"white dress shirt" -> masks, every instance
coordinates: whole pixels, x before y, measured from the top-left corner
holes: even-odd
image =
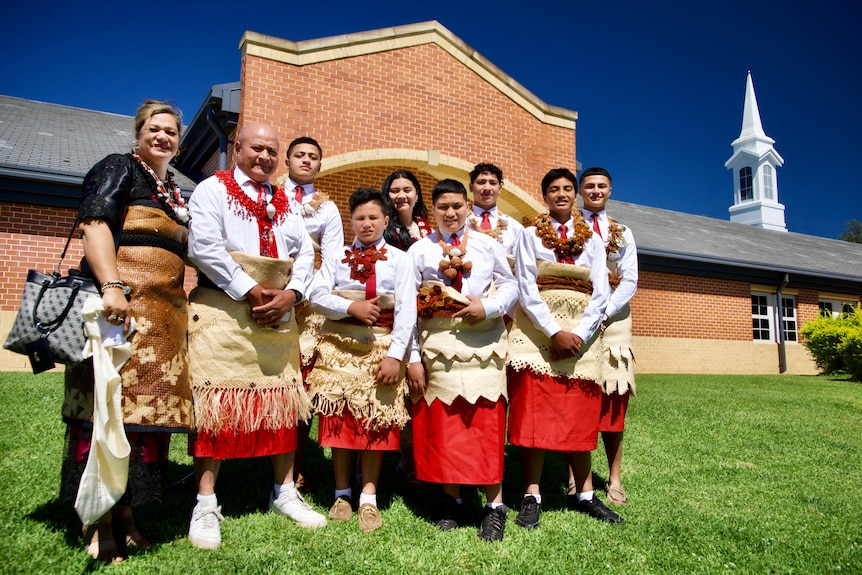
[[[481,298],[486,318],[502,317],[517,302],[518,294],[517,283],[511,272],[503,249],[495,240],[481,233],[469,232],[466,248],[460,248],[465,253],[464,260],[472,262],[472,272],[463,274],[461,294]],[[450,284],[439,268],[440,261],[445,258],[444,251],[437,241],[441,232],[444,243],[448,243],[452,234],[438,230],[426,237],[417,241],[409,248],[408,253],[413,259],[415,285],[417,291],[425,280],[438,280]],[[464,227],[456,233],[463,246]],[[493,281],[495,291],[492,296],[488,296]]]
[[[390,346],[387,356],[401,361],[405,356],[406,351],[411,344],[417,317],[416,306],[417,291],[413,283],[412,261],[406,253],[390,246],[381,238],[376,244],[378,251],[386,246],[386,260],[378,260],[375,264],[376,288],[377,294],[395,294],[394,318]],[[348,308],[353,301],[331,293],[334,290],[364,290],[366,285],[350,277],[351,267],[342,261],[350,247],[344,247],[339,254],[323,260],[321,267],[315,277],[310,291],[309,300],[313,309],[325,317],[337,320],[349,317]],[[353,247],[369,247],[356,240]]]
[[[331,201],[324,202],[313,214],[306,216],[297,204],[295,197],[295,188],[300,185],[288,178],[285,182],[284,186],[291,205],[291,211],[299,214],[308,233],[317,238],[319,242],[322,260],[343,252],[344,240],[344,234],[341,216],[335,203]],[[303,191],[303,205],[310,203],[313,199],[315,191],[313,184],[302,185]]]
[[[227,252],[238,251],[255,255],[260,254],[260,235],[256,217],[243,217],[242,209],[229,204],[227,190],[217,176],[211,176],[196,186],[189,202],[189,207],[192,217],[189,228],[188,247],[188,258],[216,285],[236,301],[243,300],[248,292],[257,285],[256,281],[243,271]],[[294,258],[292,277],[285,289],[294,289],[305,295],[311,282],[314,264],[314,254],[312,242],[297,215],[288,213],[281,223],[272,226],[280,259]],[[259,194],[250,177],[237,167],[232,173],[243,192],[250,198],[256,201]]]
[[[534,226],[525,228],[519,239],[515,252],[515,275],[518,281],[521,306],[533,323],[538,328],[550,338],[561,329],[541,297],[537,283],[538,271],[536,262],[540,260],[558,262],[554,250],[545,247]],[[588,304],[577,326],[573,332],[586,342],[595,334],[601,324],[610,294],[605,254],[602,244],[593,234],[585,243],[583,251],[575,258],[575,264],[589,268],[593,291]],[[570,236],[575,226],[571,217],[565,224]],[[553,220],[555,229],[559,230],[561,223]]]
[[[618,249],[619,259],[615,262],[617,267],[616,272],[620,277],[620,284],[614,289],[605,312],[606,318],[613,318],[632,298],[636,293],[638,278],[638,267],[637,250],[634,237],[629,227],[623,226],[617,222],[617,224],[623,227],[622,236],[625,245]],[[610,224],[606,211],[602,210],[596,214],[604,245],[608,245],[610,238],[609,228]],[[592,226],[592,212],[583,208],[582,213],[586,221]],[[612,269],[609,261],[608,266]]]
[[[496,205],[489,210],[482,209],[474,204],[472,207],[472,212],[468,217],[468,221],[474,223],[477,228],[481,226],[482,215],[485,211],[489,211],[489,221],[492,230],[496,229],[499,221],[502,220],[507,226],[505,230],[497,240],[503,248],[506,255],[514,255],[514,251],[518,237],[524,228],[522,224],[517,221],[513,218],[499,211]]]

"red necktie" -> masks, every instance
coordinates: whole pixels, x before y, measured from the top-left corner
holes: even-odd
[[[480,224],[480,229],[489,231],[492,229],[490,221],[490,215],[488,211],[482,212],[482,220]]]
[[[260,248],[260,255],[265,257],[278,258],[278,252],[277,245],[272,228],[272,222],[267,216],[265,210],[267,189],[265,185],[251,180],[252,185],[258,190],[258,196],[257,201],[261,208],[261,212],[257,217],[259,230]]]
[[[602,234],[600,230],[598,219],[598,215],[594,213],[593,213],[591,217],[592,217],[593,227],[594,232],[601,238],[603,238]]]
[[[463,273],[459,267],[458,271],[457,276],[452,282],[451,286],[459,292],[461,292],[462,288]],[[460,240],[456,234],[452,234],[449,243],[454,247],[460,246]]]
[[[376,295],[376,260],[371,265],[373,269],[371,274],[368,277],[365,282],[365,288],[366,300],[373,299]],[[369,251],[373,251],[373,247],[371,248],[363,248],[363,255],[367,249]]]
[[[298,203],[302,204],[303,196],[303,189],[300,185],[295,188],[295,198]]]
[[[574,259],[570,256],[558,256],[558,262],[563,263],[570,264],[574,264]],[[567,240],[567,226],[562,224],[559,228],[559,233],[560,239]]]

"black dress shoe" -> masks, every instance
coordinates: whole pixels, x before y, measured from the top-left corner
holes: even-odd
[[[522,501],[519,513],[516,518],[516,523],[526,529],[532,529],[538,526],[539,522],[539,517],[541,510],[541,504],[537,502],[536,498],[531,495],[527,495]]]
[[[504,505],[493,509],[486,505],[483,510],[483,514],[480,526],[477,533],[480,538],[487,541],[502,541],[504,536],[504,532],[507,514]]]
[[[441,518],[434,523],[439,529],[446,531],[458,528],[460,524],[463,524],[463,505],[458,503],[455,499],[448,495],[444,494]]]
[[[625,521],[617,514],[604,505],[594,494],[591,500],[575,501],[575,509],[580,512],[584,513],[599,520],[617,524],[621,524]]]

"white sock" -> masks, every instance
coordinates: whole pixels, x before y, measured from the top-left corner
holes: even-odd
[[[359,500],[359,505],[370,504],[377,507],[377,498],[376,494],[371,494],[361,493]]]
[[[591,490],[590,491],[580,492],[577,495],[578,501],[585,501],[592,500],[595,491]]]
[[[295,484],[292,480],[291,482],[283,484],[274,484],[273,493],[275,499],[277,499],[286,491],[294,488]]]
[[[488,507],[492,509],[496,509],[503,506],[504,505],[503,503],[493,502],[490,502],[486,503],[486,507]]]
[[[335,499],[337,499],[342,496],[352,499],[352,488],[349,488],[345,489],[336,489],[335,492]]]
[[[198,494],[196,497],[197,503],[203,504],[202,507],[208,507],[212,506],[213,507],[217,506],[217,498],[215,494],[209,495],[202,495]]]
[[[542,498],[541,494],[525,493],[524,498],[531,496],[535,498],[537,503],[541,505],[542,499]]]

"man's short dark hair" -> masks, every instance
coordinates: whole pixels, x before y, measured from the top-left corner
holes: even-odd
[[[450,179],[444,179],[437,183],[432,190],[432,204],[435,204],[438,198],[442,195],[448,193],[453,193],[462,195],[466,201],[467,197],[467,193],[466,189],[462,183],[456,180]]]
[[[592,176],[605,176],[608,180],[609,184],[612,182],[610,173],[606,169],[599,167],[591,167],[581,172],[580,178],[581,184],[585,178]]]
[[[553,168],[543,178],[541,182],[542,196],[544,197],[550,184],[556,180],[562,178],[568,179],[577,190],[578,186],[578,181],[576,176],[567,168]]]
[[[315,139],[308,136],[300,136],[302,137],[295,138],[289,145],[287,149],[286,157],[290,157],[291,152],[294,147],[300,144],[310,144],[316,147],[321,158],[322,158],[322,150],[320,145]]]
[[[476,165],[470,173],[470,183],[473,184],[478,176],[485,173],[490,173],[496,177],[501,185],[503,184],[503,173],[501,169],[492,163],[481,163]]]
[[[349,197],[349,205],[351,216],[356,208],[367,203],[376,203],[380,207],[382,212],[386,215],[386,207],[381,192],[372,188],[360,187]]]

